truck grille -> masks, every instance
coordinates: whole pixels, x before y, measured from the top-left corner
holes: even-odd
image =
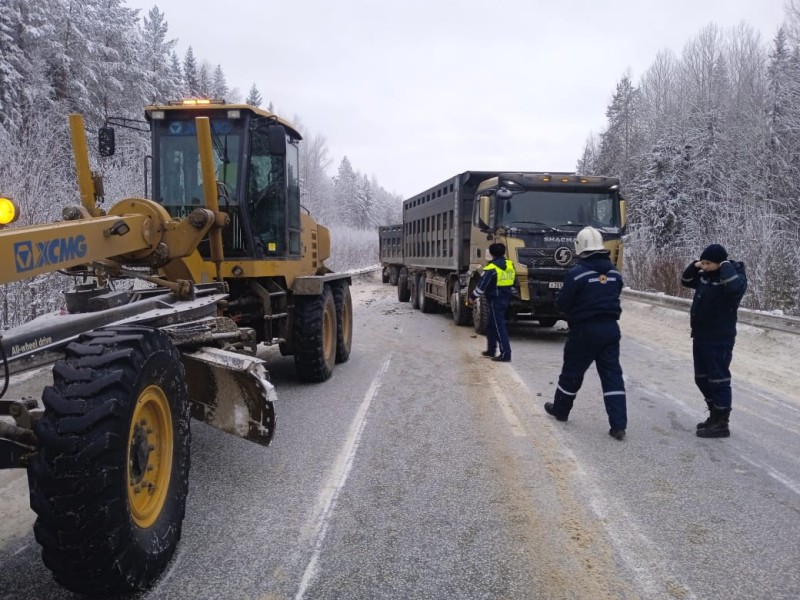
[[[576,264],[576,258],[572,250],[566,246],[561,246],[552,248],[524,248],[518,249],[518,262],[530,268],[535,268],[560,269],[570,268]],[[569,250],[569,261],[565,264],[558,264],[556,261],[556,253],[560,250],[562,254],[565,247]]]

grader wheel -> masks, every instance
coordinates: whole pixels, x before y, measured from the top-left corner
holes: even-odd
[[[352,346],[353,320],[353,312],[352,301],[349,284],[345,280],[333,286],[333,295],[336,312],[337,330],[336,363],[345,363],[349,358]]]
[[[296,296],[295,300],[293,333],[295,370],[298,378],[303,381],[312,382],[323,382],[331,376],[337,353],[337,319],[335,303],[330,286],[325,285],[321,296]]]
[[[188,398],[179,354],[165,334],[142,326],[121,326],[87,333],[66,348],[66,357],[54,365],[54,383],[43,392],[45,412],[35,429],[41,447],[28,467],[31,508],[38,514],[33,533],[42,548],[43,561],[60,584],[74,592],[90,594],[120,594],[148,588],[168,563],[180,538],[188,485],[190,439]]]

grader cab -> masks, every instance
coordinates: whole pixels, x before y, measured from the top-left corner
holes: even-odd
[[[81,204],[63,209],[63,222],[22,227],[11,227],[19,209],[10,199],[0,197],[0,253],[13,259],[0,266],[0,283],[18,281],[58,270],[82,282],[65,293],[65,309],[1,333],[0,362],[5,373],[4,396],[11,374],[53,363],[53,381],[40,398],[0,399],[0,467],[28,469],[31,506],[37,515],[34,531],[45,563],[57,581],[75,593],[122,593],[148,588],[170,560],[180,537],[187,491],[190,443],[190,416],[237,436],[268,446],[274,434],[276,393],[258,347],[278,344],[282,355],[293,355],[298,378],[317,383],[329,378],[335,363],[348,360],[352,342],[352,307],[349,275],[332,273],[323,263],[330,253],[330,233],[300,209],[298,144],[301,136],[290,124],[267,111],[245,105],[193,101],[146,107],[146,116],[151,125],[152,163],[150,198],[128,198],[101,210],[102,180],[90,167],[82,117],[73,114],[70,120]],[[115,153],[115,131],[107,126],[100,131],[100,154]],[[119,280],[141,280],[128,288]]]

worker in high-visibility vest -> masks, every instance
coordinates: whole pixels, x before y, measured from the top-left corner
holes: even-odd
[[[511,352],[506,321],[506,314],[512,295],[512,287],[515,282],[516,275],[512,261],[505,258],[506,248],[503,243],[492,243],[488,249],[491,259],[484,268],[484,273],[471,295],[472,299],[481,298],[489,303],[489,321],[486,328],[487,344],[487,350],[481,353],[494,361],[511,362]],[[499,347],[499,355],[495,354]]]

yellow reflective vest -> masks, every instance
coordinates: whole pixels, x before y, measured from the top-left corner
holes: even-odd
[[[484,267],[484,271],[496,270],[497,281],[496,284],[499,287],[505,287],[512,286],[514,283],[516,275],[512,260],[506,259],[505,271],[501,269],[491,262]]]

